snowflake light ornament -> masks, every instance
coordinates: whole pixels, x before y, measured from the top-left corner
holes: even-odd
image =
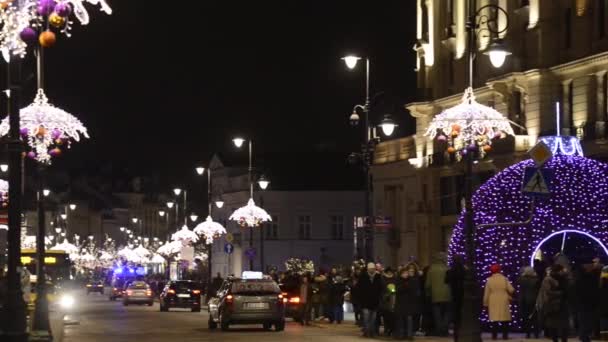
[[[138,246],[138,247],[133,250],[133,252],[142,258],[146,258],[150,256],[153,253],[146,248],[141,245]]]
[[[183,245],[180,241],[172,241],[164,244],[160,247],[157,249],[157,253],[163,256],[168,257],[174,256],[180,252]]]
[[[42,163],[50,164],[52,156],[57,156],[62,153],[61,146],[70,148],[72,141],[79,141],[82,134],[87,139],[89,137],[86,127],[75,117],[61,109],[50,104],[47,97],[42,89],[38,89],[34,102],[20,111],[20,124],[22,137],[27,143],[30,149],[27,156]],[[0,124],[0,136],[4,136],[8,134],[9,130],[9,119],[7,116]]]
[[[211,216],[208,216],[205,221],[196,226],[193,231],[198,235],[202,235],[205,239],[207,244],[212,244],[214,239],[219,237],[227,233],[225,228],[219,223],[212,220]]]
[[[247,205],[236,210],[232,214],[228,220],[237,221],[241,227],[256,227],[264,222],[268,222],[272,221],[270,215],[263,209],[255,205],[253,198],[250,198]]]
[[[461,103],[453,107],[447,109],[434,117],[425,134],[433,139],[436,137],[445,141],[449,137],[453,139],[452,144],[448,150],[453,153],[456,146],[464,147],[473,145],[474,148],[487,146],[484,151],[488,151],[492,139],[503,134],[514,135],[514,132],[511,126],[510,121],[499,112],[492,108],[481,104],[476,101],[474,96],[473,89],[470,87],[465,90]]]
[[[0,5],[0,50],[6,62],[10,61],[11,56],[15,56],[24,57],[26,53],[27,43],[23,39],[21,32],[29,27],[31,23],[39,21],[37,11],[38,0],[16,0],[9,2],[6,0]]]
[[[183,246],[185,246],[191,243],[194,243],[198,241],[199,237],[197,234],[190,230],[188,228],[185,224],[179,231],[173,234],[172,234],[171,238],[173,241],[177,241],[181,242]]]
[[[164,257],[159,254],[154,254],[150,260],[150,263],[158,264],[162,264],[166,263],[166,261]]]

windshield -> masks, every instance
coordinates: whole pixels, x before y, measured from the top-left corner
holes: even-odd
[[[134,289],[146,289],[148,286],[145,282],[141,281],[133,281],[129,286],[129,288]]]
[[[281,292],[278,285],[274,281],[270,281],[248,280],[241,280],[234,283],[233,284],[231,289],[233,294],[254,295],[279,294]]]

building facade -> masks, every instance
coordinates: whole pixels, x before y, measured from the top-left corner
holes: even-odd
[[[271,222],[254,229],[242,228],[235,222],[228,219],[233,211],[245,205],[249,199],[249,187],[246,169],[225,167],[216,155],[211,162],[212,176],[212,190],[214,198],[221,196],[225,205],[220,209],[213,207],[212,212],[213,219],[224,225],[234,237],[232,244],[234,248],[231,254],[225,253],[226,237],[219,238],[213,245],[212,268],[214,274],[218,272],[224,275],[237,274],[249,269],[249,258],[246,252],[249,248],[250,234],[253,230],[254,270],[268,270],[274,267],[280,270],[285,270],[284,262],[291,257],[313,260],[316,268],[327,268],[336,265],[351,265],[354,253],[354,237],[353,233],[354,217],[361,214],[364,209],[364,193],[360,191],[287,191],[260,190],[257,186],[254,195],[255,204],[264,208],[272,218]],[[262,253],[264,262],[262,267]]]
[[[476,164],[474,181],[477,186],[502,169],[526,158],[526,151],[535,144],[540,136],[560,134],[576,136],[581,140],[586,156],[604,161],[608,155],[606,124],[608,117],[608,2],[601,0],[477,0],[477,8],[493,3],[502,6],[509,16],[498,15],[498,27],[505,30],[496,37],[482,32],[478,37],[474,74],[475,95],[478,102],[494,108],[513,121],[515,135],[493,143],[491,152]],[[459,103],[467,85],[468,65],[466,24],[469,0],[417,0],[417,39],[414,49],[417,55],[417,73],[418,101],[405,105],[416,121],[416,131],[414,135],[381,143],[377,148],[374,160],[374,206],[376,214],[394,217],[394,229],[388,233],[376,233],[376,257],[398,264],[413,255],[423,263],[428,263],[432,254],[446,249],[460,211],[464,185],[463,164],[446,151],[446,146],[425,136],[428,125],[436,114]],[[494,69],[484,52],[493,40],[501,38],[512,54],[501,68]],[[556,102],[561,104],[556,112]]]

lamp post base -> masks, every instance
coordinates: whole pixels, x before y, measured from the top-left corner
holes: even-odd
[[[481,298],[479,286],[475,279],[474,271],[467,269],[464,281],[464,293],[463,302],[461,310],[461,320],[460,327],[457,331],[457,338],[458,342],[482,342],[480,320],[481,306]]]

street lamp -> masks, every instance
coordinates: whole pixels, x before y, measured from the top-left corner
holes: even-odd
[[[190,215],[190,219],[193,223],[194,222],[198,219],[198,216],[197,215],[193,213],[193,214]]]
[[[200,166],[198,167],[196,167],[195,170],[196,171],[198,175],[203,175],[203,174],[205,170],[205,168]]]
[[[463,300],[460,327],[456,332],[458,340],[476,342],[481,342],[481,330],[480,326],[481,302],[479,295],[479,284],[476,279],[476,268],[475,225],[472,199],[473,191],[473,167],[476,155],[482,156],[488,151],[493,137],[503,134],[515,135],[508,119],[492,108],[482,105],[475,101],[473,90],[475,53],[477,49],[477,35],[484,30],[494,37],[506,32],[508,26],[508,14],[502,7],[492,4],[485,5],[476,10],[475,0],[470,0],[468,5],[469,11],[468,19],[466,24],[468,41],[468,87],[465,92],[461,103],[435,116],[429,126],[425,135],[434,138],[439,135],[443,135],[442,140],[447,140],[451,137],[450,146],[453,154],[457,151],[453,148],[462,145],[463,149],[458,155],[465,159],[464,175],[465,179],[463,224],[465,240],[465,271]],[[500,42],[495,42],[490,45],[487,53],[493,66],[500,67],[509,53]],[[501,13],[505,24],[499,28],[499,17]],[[491,9],[490,14],[482,13],[485,9]]]
[[[238,137],[232,140],[234,145],[238,148],[241,148],[245,141],[245,139]]]
[[[121,227],[119,228],[121,232],[124,232],[125,231],[125,227]]]
[[[270,183],[270,182],[263,174],[258,180],[258,184],[259,186],[262,190],[266,190]]]
[[[70,204],[69,205],[69,209],[73,211],[77,208],[77,205],[72,203]]]
[[[379,140],[376,135],[376,128],[370,124],[371,98],[370,97],[370,59],[365,57],[365,101],[363,105],[359,104],[355,105],[349,119],[351,126],[357,126],[361,120],[358,109],[364,114],[364,132],[363,136],[364,140],[360,154],[353,154],[356,160],[360,160],[365,174],[365,214],[366,220],[373,220],[373,190],[370,170],[373,159],[373,152]],[[365,259],[369,261],[373,259],[373,245],[372,247],[373,238],[371,224],[364,227],[364,235],[363,239],[365,251]],[[390,136],[398,125],[391,119],[389,115],[385,115],[379,126],[382,130],[385,136]],[[353,70],[362,58],[357,56],[350,55],[342,58],[349,69]],[[355,257],[359,258],[357,254],[357,242],[355,239],[354,253],[355,251]]]
[[[170,201],[166,203],[166,206],[170,209],[171,209],[175,206],[175,202]]]
[[[67,214],[63,213],[61,214],[60,215],[60,216],[62,220],[66,220],[67,218]]]
[[[48,189],[43,189],[43,191],[42,192],[44,197],[48,197],[50,195],[51,191]]]
[[[55,231],[58,235],[61,231],[61,228],[60,227],[56,227],[55,230]]]
[[[174,188],[176,189],[173,189],[173,191],[175,195],[175,196],[179,196],[181,194],[182,190],[183,189],[178,188]]]
[[[131,234],[132,232],[132,230],[128,229],[126,231],[127,234]]]
[[[132,221],[135,225],[138,221],[138,218],[137,217],[133,217],[132,220]]]
[[[221,199],[217,199],[215,202],[216,207],[219,209],[221,209],[224,205],[224,201]]]
[[[4,173],[8,171],[8,164],[4,163],[3,163],[1,164],[0,165],[0,171]]]

